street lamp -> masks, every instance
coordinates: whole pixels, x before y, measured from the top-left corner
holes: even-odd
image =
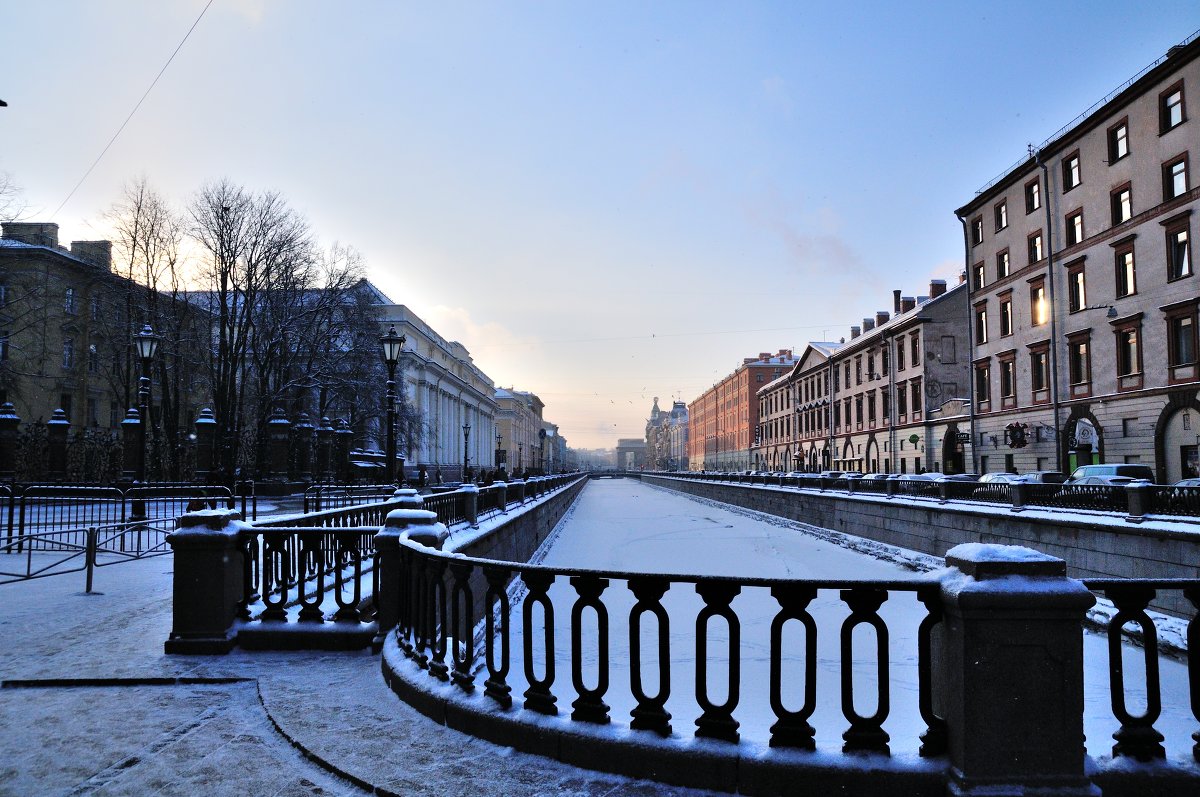
[[[139,410],[140,449],[138,461],[137,478],[139,482],[146,482],[147,460],[147,427],[150,422],[149,404],[151,383],[150,372],[151,364],[158,347],[160,339],[148,323],[134,336],[134,342],[141,360],[141,375],[138,388]]]
[[[465,422],[462,427],[464,435],[463,466],[463,483],[469,480],[468,476],[469,458],[468,451],[471,426],[469,422]]]
[[[495,435],[496,441],[496,449],[495,466],[498,470],[501,466],[501,447],[502,435],[498,430]]]
[[[393,323],[386,334],[380,336],[382,355],[388,370],[388,379],[386,385],[387,429],[386,438],[386,478],[389,483],[395,482],[396,436],[396,385],[394,380],[396,366],[406,341],[405,335],[397,335]]]

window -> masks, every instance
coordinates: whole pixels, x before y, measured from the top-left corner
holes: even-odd
[[[987,313],[986,304],[981,304],[976,306],[975,311],[975,342],[978,344],[983,344],[987,342]]]
[[[862,358],[860,356],[855,358],[855,385],[862,385],[863,370],[862,372]]]
[[[1028,262],[1031,264],[1038,262],[1043,258],[1043,248],[1041,231],[1040,230],[1028,236],[1027,241]]]
[[[874,351],[867,354],[867,373],[868,381],[875,378],[879,375],[875,370],[875,366]]]
[[[1048,347],[1030,350],[1030,371],[1031,389],[1035,394],[1048,389]]]
[[[896,396],[897,412],[899,416],[903,417],[907,415],[907,388],[903,385],[896,386]]]
[[[1190,245],[1187,226],[1185,220],[1182,226],[1172,226],[1167,228],[1167,246],[1168,280],[1180,279],[1191,275],[1190,258]]]
[[[1025,185],[1024,189],[1026,210],[1027,215],[1041,208],[1040,185],[1036,178]]]
[[[1168,358],[1169,366],[1174,367],[1194,364],[1196,360],[1196,338],[1195,307],[1194,304],[1188,313],[1167,318],[1168,342]]]
[[[1131,195],[1131,187],[1128,183],[1112,191],[1110,195],[1111,216],[1113,226],[1118,225],[1132,218]]]
[[[1066,243],[1068,247],[1079,243],[1084,240],[1083,217],[1083,212],[1081,208],[1080,210],[1066,216]]]
[[[90,319],[93,321],[100,321],[100,305],[99,298],[95,296],[90,298],[89,306],[90,308]]]
[[[1063,191],[1066,192],[1071,190],[1080,184],[1081,180],[1080,169],[1080,158],[1078,150],[1065,158],[1062,162],[1062,171]]]
[[[868,421],[871,425],[875,425],[877,418],[876,410],[877,408],[876,395],[874,391],[870,391],[867,396]]]
[[[1108,129],[1108,161],[1110,165],[1123,158],[1129,154],[1128,133],[1128,121],[1126,117]]]
[[[1001,280],[1008,276],[1010,272],[1009,249],[1005,249],[996,254],[996,279]]]
[[[1002,201],[994,206],[995,230],[998,231],[1005,229],[1008,225],[1007,210],[1007,201]]]
[[[87,368],[89,373],[97,373],[99,370],[99,360],[98,347],[94,344],[88,346]]]
[[[903,345],[903,341],[900,341],[896,347],[896,359],[897,363],[896,368],[897,371],[903,371],[905,368],[905,350]]]
[[[1141,373],[1141,358],[1139,338],[1139,329],[1137,325],[1119,327],[1116,331],[1117,377],[1127,377]]]
[[[1186,153],[1162,165],[1163,187],[1163,202],[1167,201],[1180,196],[1188,191],[1188,158]]]
[[[1015,361],[1011,356],[1007,359],[1003,359],[999,361],[1000,371],[1000,392],[1002,403],[1010,403],[1015,397],[1016,385]]]
[[[1081,385],[1090,382],[1090,369],[1089,336],[1087,332],[1074,336],[1068,336],[1068,364],[1069,380],[1072,385]]]
[[[10,330],[0,330],[0,361],[7,361],[9,358],[9,350]]]
[[[69,287],[65,289],[64,298],[64,312],[71,315],[74,315],[76,311],[75,296],[75,292],[74,288]]]
[[[1046,297],[1044,279],[1039,279],[1031,284],[1030,293],[1030,316],[1033,325],[1038,326],[1046,323],[1048,319],[1048,309],[1046,301]]]
[[[990,364],[986,362],[975,365],[975,381],[976,399],[981,405],[990,402]]]
[[[1136,275],[1134,253],[1134,248],[1132,242],[1115,249],[1115,275],[1116,299],[1136,294]]]
[[[920,362],[919,345],[919,336],[914,333],[911,337],[910,341],[911,343],[911,360],[914,367],[919,367]]]
[[[74,368],[74,344],[73,339],[68,338],[63,340],[62,349],[62,368],[67,370]]]
[[[911,402],[914,415],[922,411],[922,394],[920,380],[918,379],[912,381],[912,397]]]
[[[1068,267],[1067,277],[1068,297],[1069,312],[1077,312],[1086,308],[1085,276],[1083,264]]]
[[[984,262],[980,262],[974,265],[974,287],[978,289],[982,287],[986,284]]]
[[[1013,323],[1011,293],[1000,298],[999,313],[999,320],[1000,334],[1002,337],[1011,335],[1013,331]]]
[[[983,236],[983,220],[981,215],[972,220],[971,225],[971,238],[973,246],[978,245],[982,242]]]
[[[1160,134],[1165,133],[1186,121],[1186,116],[1183,92],[1183,82],[1181,81],[1160,94]]]

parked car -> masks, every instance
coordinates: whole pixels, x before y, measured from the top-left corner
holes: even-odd
[[[1188,478],[1175,482],[1173,486],[1178,487],[1200,487],[1200,478]]]
[[[1020,474],[1004,472],[990,472],[982,475],[979,479],[980,484],[1007,483],[1012,483],[1023,480]]]
[[[1149,480],[1145,479],[1136,479],[1130,476],[1098,474],[1098,475],[1081,476],[1066,483],[1071,486],[1086,486],[1090,485],[1101,486],[1125,486],[1134,483],[1144,484],[1153,483]]]
[[[1075,469],[1066,483],[1071,484],[1081,483],[1081,479],[1093,477],[1127,477],[1131,480],[1142,480],[1153,482],[1155,477],[1154,471],[1148,466],[1144,465],[1123,463],[1124,464],[1097,464],[1080,466]],[[1088,482],[1092,483],[1114,483],[1112,482]]]
[[[1018,475],[1018,480],[1025,483],[1061,484],[1065,482],[1067,477],[1063,473],[1056,471],[1032,471]]]

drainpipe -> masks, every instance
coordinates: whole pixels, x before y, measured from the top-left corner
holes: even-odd
[[[966,327],[968,335],[968,350],[971,355],[968,364],[968,376],[970,401],[969,412],[969,427],[972,465],[971,472],[980,473],[976,440],[976,414],[977,404],[974,362],[975,345],[973,331],[974,326],[971,309],[971,292],[976,286],[972,286],[973,272],[971,261],[971,249],[969,235],[968,218],[958,215],[963,230],[964,258],[967,280],[966,289],[964,293]]]
[[[1054,246],[1052,229],[1053,221],[1050,185],[1048,168],[1040,149],[1035,152],[1036,163],[1040,166],[1043,176],[1043,186],[1045,217],[1045,239],[1047,266],[1047,300],[1049,307],[1051,343],[1050,352],[1052,415],[1054,434],[1056,471],[1063,472],[1063,447],[1060,438],[1060,427],[1059,422],[1061,401],[1059,383],[1057,316],[1055,300]]]

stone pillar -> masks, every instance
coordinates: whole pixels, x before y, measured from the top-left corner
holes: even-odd
[[[65,481],[67,476],[67,440],[70,427],[70,423],[62,409],[56,409],[47,424],[48,442],[48,453],[47,474],[50,481]]]
[[[501,513],[506,513],[508,497],[508,484],[504,481],[496,481],[493,485],[497,495],[497,504]]]
[[[129,408],[124,419],[121,424],[122,448],[122,481],[131,482],[136,480],[140,471],[140,462],[145,453],[141,447],[140,422],[139,414],[137,408]]]
[[[350,453],[353,433],[345,419],[338,419],[335,431],[333,436],[334,442],[332,449],[333,463],[333,468],[338,479],[344,483],[349,482],[351,478],[350,471]]]
[[[512,501],[516,503],[523,504],[525,500],[525,481],[522,479],[516,479],[508,482],[508,490]]]
[[[214,461],[214,450],[216,430],[216,421],[211,408],[204,407],[194,422],[195,430],[195,472],[196,482],[209,482],[212,473]]]
[[[435,512],[422,509],[423,500],[414,489],[400,489],[395,492],[394,500],[399,499],[400,507],[388,513],[383,528],[374,536],[380,571],[379,592],[376,598],[378,632],[372,643],[375,648],[380,648],[388,632],[396,627],[400,613],[402,590],[408,585],[401,570],[401,539],[408,538],[425,545],[440,549],[449,535],[445,525],[438,522]]]
[[[1012,505],[1010,510],[1014,512],[1019,512],[1025,509],[1028,499],[1028,489],[1026,484],[1022,482],[1009,483],[1010,500]]]
[[[236,632],[231,629],[238,615],[240,602],[245,594],[245,548],[243,534],[250,531],[238,512],[230,510],[209,510],[183,515],[179,520],[179,529],[166,537],[174,552],[173,601],[172,629],[163,649],[169,654],[209,654],[226,653],[236,644]]]
[[[0,405],[0,481],[15,481],[16,472],[15,468],[17,439],[20,419],[15,412],[14,404],[6,402]]]
[[[464,484],[459,490],[464,493],[465,513],[468,524],[472,527],[477,527],[479,514],[478,510],[479,488],[474,484]]]
[[[269,418],[267,424],[267,455],[268,469],[267,478],[282,481],[287,480],[289,470],[288,465],[291,422],[284,415],[282,408],[276,408]]]
[[[965,544],[949,550],[945,562],[959,571],[942,579],[941,593],[944,609],[942,658],[935,662],[934,679],[942,684],[949,745],[951,795],[984,795],[1000,797],[1050,793],[1064,797],[1099,797],[1101,791],[1086,777],[1083,725],[1083,655],[1082,620],[1096,599],[1080,582],[1066,577],[1065,561],[1021,546]]]
[[[1153,485],[1146,483],[1132,483],[1125,486],[1128,509],[1128,514],[1125,520],[1132,523],[1140,523],[1144,521],[1146,514],[1153,511],[1152,503],[1154,494]]]
[[[334,430],[328,417],[322,417],[316,432],[316,465],[317,477],[324,481],[333,479],[332,452]]]
[[[313,481],[312,454],[313,450],[314,427],[306,412],[301,412],[296,423],[292,428],[292,443],[294,454],[294,477],[300,481],[309,482]]]

